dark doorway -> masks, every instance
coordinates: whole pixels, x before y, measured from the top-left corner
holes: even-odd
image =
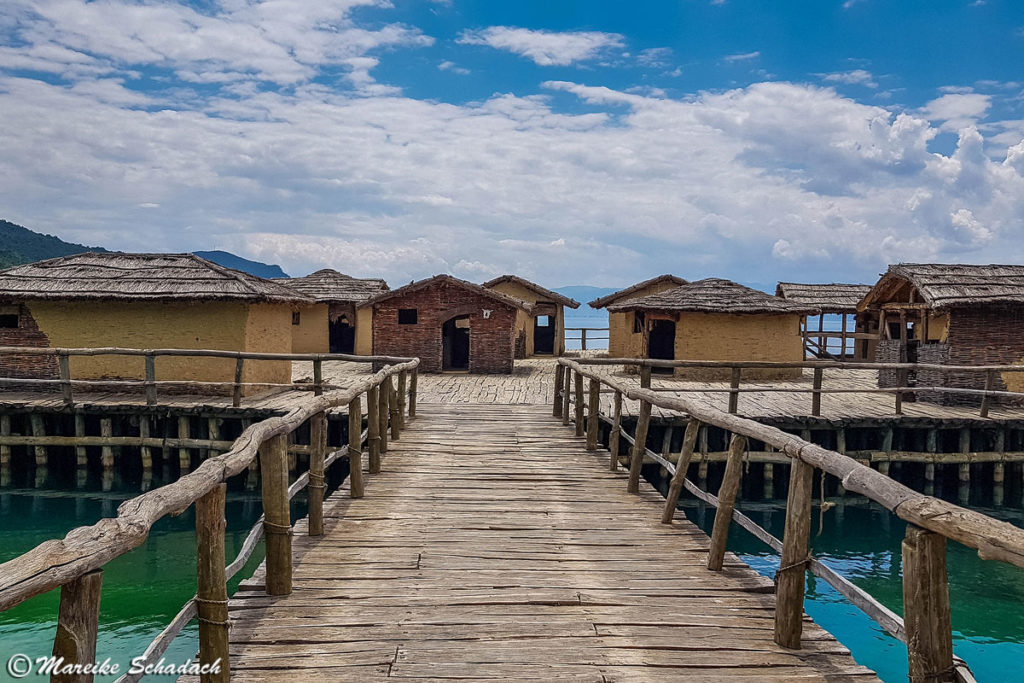
[[[347,318],[342,317],[335,321],[329,324],[329,351],[332,353],[341,353],[350,354],[354,353],[355,331],[355,327],[350,324]]]
[[[442,366],[443,370],[468,370],[470,355],[470,338],[469,315],[463,315],[451,319],[444,323],[442,329],[443,345],[443,361]]]
[[[555,316],[549,315],[536,315],[534,319],[534,354],[543,354],[550,355],[554,353],[555,333]]]
[[[673,320],[655,319],[650,321],[650,326],[648,346],[649,350],[648,356],[652,359],[674,360],[674,355],[676,324]],[[673,368],[653,368],[652,372],[660,374],[673,374]]]

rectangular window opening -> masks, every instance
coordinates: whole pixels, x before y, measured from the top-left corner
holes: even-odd
[[[634,319],[633,334],[639,334],[643,333],[645,324],[645,317],[643,312],[637,311],[634,314]]]
[[[19,316],[16,314],[0,314],[0,328],[19,328]]]
[[[301,316],[300,312],[292,312],[292,325],[301,325]]]
[[[418,323],[418,309],[398,309],[398,324],[413,325]]]

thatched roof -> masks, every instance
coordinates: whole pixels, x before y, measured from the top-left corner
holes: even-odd
[[[685,284],[673,289],[644,297],[628,300],[609,306],[608,310],[613,312],[637,310],[652,310],[712,313],[785,315],[794,314],[808,315],[819,313],[817,308],[788,301],[725,279],[710,278]]]
[[[870,285],[833,283],[829,284],[808,284],[784,282],[779,282],[776,289],[776,295],[790,301],[818,308],[822,313],[849,314],[856,312],[858,304],[872,288]]]
[[[489,289],[497,285],[507,282],[514,283],[534,292],[547,301],[557,303],[575,309],[579,307],[580,303],[571,298],[545,288],[537,284],[520,277],[510,274],[497,277],[483,284],[482,286]]]
[[[176,301],[219,300],[282,303],[301,303],[311,301],[308,297],[271,281],[224,267],[192,254],[83,253],[15,267],[0,272],[0,298],[8,300],[61,300]]]
[[[388,300],[406,295],[436,284],[445,284],[466,289],[487,298],[503,304],[529,312],[533,309],[532,305],[521,300],[464,280],[459,279],[447,274],[442,274],[414,282],[394,290],[383,292],[359,305],[361,307],[373,305]]]
[[[858,310],[864,310],[878,304],[891,301],[893,296],[908,283],[918,292],[919,300],[935,309],[981,305],[1024,306],[1024,266],[1014,265],[903,264],[889,265],[888,270],[861,303]]]
[[[275,282],[313,298],[319,303],[351,303],[358,304],[389,289],[387,283],[382,279],[362,279],[349,276],[332,269],[322,269],[304,277],[294,278],[274,278]]]
[[[662,283],[670,283],[677,286],[686,284],[688,280],[669,274],[663,274],[635,284],[626,288],[591,301],[588,305],[594,308],[603,308],[613,303],[626,299],[640,291],[650,286]]]

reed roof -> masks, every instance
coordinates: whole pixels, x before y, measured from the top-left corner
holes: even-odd
[[[580,303],[571,298],[550,290],[530,281],[515,275],[507,274],[493,279],[483,284],[482,286],[489,289],[497,285],[508,282],[517,284],[537,294],[546,300],[576,309],[580,306]]]
[[[613,303],[627,299],[644,289],[650,286],[667,282],[676,285],[682,285],[687,284],[687,280],[670,274],[663,274],[635,284],[626,288],[591,301],[588,305],[594,308],[603,308]]]
[[[463,280],[447,274],[440,274],[414,282],[394,290],[383,292],[363,302],[360,307],[372,305],[394,298],[403,296],[437,284],[446,284],[465,289],[500,303],[529,312],[533,309],[532,305],[524,301],[487,288],[483,286]]]
[[[9,300],[105,300],[128,301],[212,300],[281,303],[302,303],[311,301],[308,297],[274,282],[222,266],[192,254],[161,254],[97,253],[89,252],[31,263],[0,271],[0,297]]]
[[[858,310],[864,310],[875,303],[885,303],[909,282],[919,294],[924,303],[936,309],[985,305],[1006,306],[1024,306],[1024,266],[1016,265],[915,264],[902,263],[892,265],[861,303]]]
[[[639,298],[631,299],[609,306],[608,311],[654,310],[738,314],[764,314],[771,315],[794,314],[809,315],[818,313],[818,308],[785,300],[725,279],[710,278],[685,284],[673,289]]]
[[[315,299],[319,303],[350,303],[359,304],[374,296],[389,290],[387,283],[381,278],[355,278],[332,269],[322,269],[304,277],[294,278],[277,278],[273,281]]]
[[[785,282],[779,282],[776,289],[776,295],[790,301],[818,308],[823,313],[832,313],[839,314],[856,312],[858,304],[871,289],[871,285],[834,283],[826,284],[809,284]]]

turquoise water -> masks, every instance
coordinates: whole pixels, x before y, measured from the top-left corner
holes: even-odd
[[[578,309],[565,308],[565,328],[577,327],[598,328],[608,328],[608,312],[603,309],[593,309],[584,304]],[[598,340],[592,337],[597,336],[607,337],[607,331],[588,332],[588,349],[597,349],[606,350],[609,342],[605,339]],[[567,331],[566,336],[566,350],[580,350],[580,343],[578,337],[580,333],[576,331]]]

